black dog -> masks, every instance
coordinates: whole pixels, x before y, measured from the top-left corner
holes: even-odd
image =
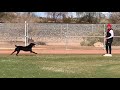
[[[17,52],[16,54],[17,56],[20,51],[21,50],[26,51],[30,51],[31,53],[38,54],[32,51],[32,47],[36,45],[37,44],[31,43],[27,46],[18,46],[14,45],[16,46],[15,50],[11,53],[11,56],[14,52],[18,51]]]

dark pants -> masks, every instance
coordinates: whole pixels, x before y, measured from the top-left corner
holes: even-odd
[[[112,50],[111,46],[113,41],[113,38],[109,38],[111,39],[107,39],[106,44],[106,51],[107,55],[109,50],[109,54],[111,54],[111,50]]]

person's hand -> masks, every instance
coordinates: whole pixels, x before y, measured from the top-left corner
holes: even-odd
[[[106,43],[108,38],[106,36],[104,39],[105,43]]]
[[[104,38],[107,39],[108,39],[108,37]]]

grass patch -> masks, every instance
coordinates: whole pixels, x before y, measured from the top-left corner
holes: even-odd
[[[0,78],[120,78],[120,56],[118,55],[113,55],[113,57],[104,57],[101,55],[21,55],[17,56],[13,55],[14,56],[4,55],[0,55]]]

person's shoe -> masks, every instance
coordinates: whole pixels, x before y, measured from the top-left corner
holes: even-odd
[[[112,56],[112,54],[108,54],[108,56]]]
[[[105,56],[112,56],[112,54],[104,54],[106,55],[102,55]]]
[[[104,54],[106,55],[102,55],[104,56],[108,56],[108,54]]]

